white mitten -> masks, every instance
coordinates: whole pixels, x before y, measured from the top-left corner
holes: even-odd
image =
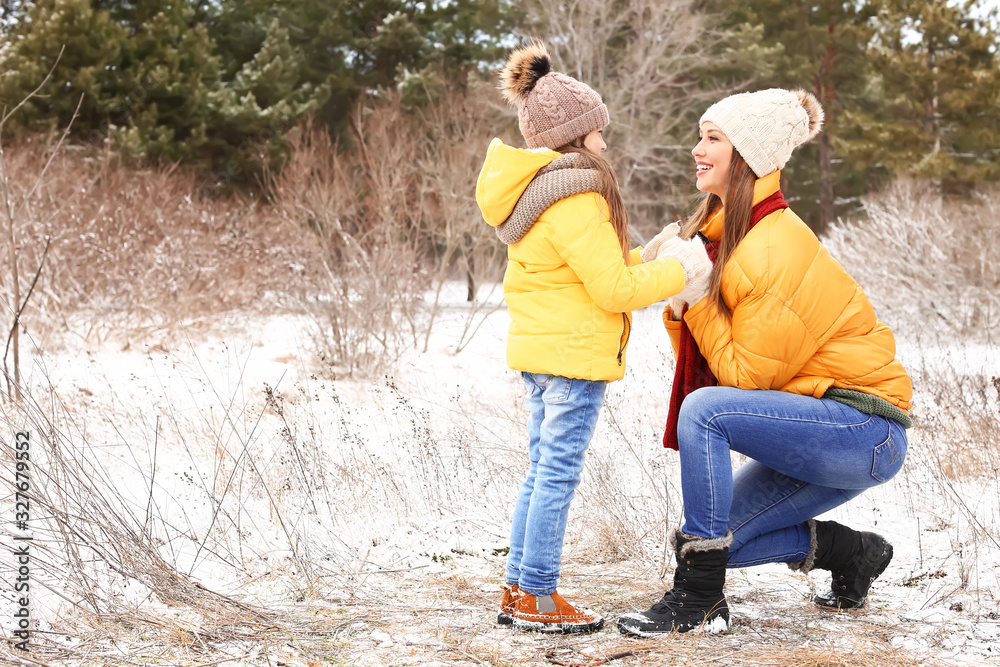
[[[652,261],[657,258],[657,252],[664,242],[677,236],[680,230],[680,226],[676,221],[666,226],[657,234],[650,241],[643,249],[641,253],[641,258],[644,263]]]
[[[674,315],[679,319],[684,303],[695,304],[707,295],[713,265],[702,242],[697,235],[689,240],[684,240],[677,237],[670,239],[662,244],[658,250],[657,259],[672,257],[680,262],[684,271],[686,283],[684,289],[668,301]]]

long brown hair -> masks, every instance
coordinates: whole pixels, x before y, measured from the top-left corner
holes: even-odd
[[[732,154],[727,189],[726,204],[723,210],[723,228],[716,257],[710,279],[708,295],[720,313],[730,320],[732,314],[723,297],[721,287],[722,272],[727,262],[750,229],[752,217],[754,186],[757,177],[734,147]],[[718,195],[708,194],[702,201],[695,212],[683,227],[680,234],[682,238],[690,239],[702,228],[712,214],[722,203]]]
[[[593,153],[584,148],[582,136],[557,149],[561,153],[577,153],[583,155],[589,163],[588,167],[596,170],[598,174],[598,186],[596,190],[607,202],[609,207],[609,217],[618,237],[622,250],[623,257],[626,265],[630,265],[631,239],[629,229],[629,216],[622,199],[615,170],[607,160],[601,156]]]

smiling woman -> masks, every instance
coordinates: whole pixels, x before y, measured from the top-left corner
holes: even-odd
[[[877,317],[865,294],[786,203],[779,188],[781,171],[795,147],[817,135],[823,120],[822,108],[810,92],[773,89],[728,97],[709,108],[700,120],[700,141],[692,151],[697,167],[697,188],[708,195],[679,235],[702,240],[714,264],[707,290],[673,297],[663,316],[677,360],[663,444],[679,451],[685,520],[671,538],[677,562],[673,588],[646,612],[622,615],[617,624],[622,633],[643,636],[700,629],[713,634],[729,628],[729,608],[723,592],[727,568],[782,562],[805,573],[814,568],[832,570],[831,592],[814,598],[819,607],[856,608],[864,605],[871,584],[892,559],[893,548],[883,537],[814,518],[895,476],[907,452],[911,384],[895,355],[894,335]],[[737,452],[751,459],[734,474],[730,452]],[[675,246],[664,244],[667,257]]]

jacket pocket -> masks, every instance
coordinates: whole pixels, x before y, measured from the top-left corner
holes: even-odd
[[[881,483],[886,482],[898,473],[902,466],[906,453],[907,448],[905,432],[900,436],[894,433],[895,429],[892,420],[886,419],[889,424],[888,436],[885,442],[875,447],[873,458],[872,476]]]

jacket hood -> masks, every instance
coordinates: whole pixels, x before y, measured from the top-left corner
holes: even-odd
[[[562,155],[559,152],[547,149],[524,150],[508,146],[498,138],[494,138],[489,145],[484,163],[478,178],[476,190],[476,200],[480,208],[484,219],[489,225],[496,227],[507,220],[524,191],[533,180],[537,172]]]

